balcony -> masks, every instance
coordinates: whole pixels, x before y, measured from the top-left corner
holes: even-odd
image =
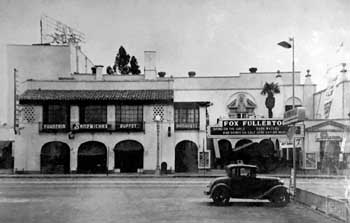
[[[69,130],[69,125],[65,123],[55,124],[51,124],[39,122],[39,132],[42,133],[49,133],[64,132],[68,132]]]
[[[175,121],[175,130],[199,130],[199,123],[176,123]]]

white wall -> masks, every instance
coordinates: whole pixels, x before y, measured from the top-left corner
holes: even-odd
[[[71,71],[70,68],[70,51],[68,46],[55,46],[33,45],[7,45],[7,72],[8,80],[7,84],[8,88],[7,91],[7,99],[8,99],[6,108],[7,114],[7,121],[10,126],[13,126],[14,96],[14,69],[17,69],[18,93],[22,93],[24,89],[23,82],[28,79],[56,79],[59,77],[65,77],[70,76]]]

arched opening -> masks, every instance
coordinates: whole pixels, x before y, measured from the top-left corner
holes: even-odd
[[[142,169],[143,167],[144,150],[142,144],[136,141],[130,140],[126,140],[121,142],[120,142],[116,145],[114,149],[115,155],[115,167],[116,169],[120,169],[120,172],[137,172],[138,169]]]
[[[186,140],[177,144],[175,148],[175,172],[194,172],[198,171],[198,149],[195,143]]]
[[[252,141],[248,139],[242,139],[238,141],[235,145],[235,150],[236,150],[241,147],[249,144],[253,142]]]
[[[264,139],[259,142],[261,143],[259,143],[262,156],[267,157],[274,156],[272,155],[276,154],[275,146],[272,140],[270,139]]]
[[[42,146],[40,159],[41,169],[41,173],[69,173],[70,171],[70,149],[68,145],[64,143],[56,141],[54,142],[49,142]]]
[[[231,159],[235,162],[242,161],[247,164],[251,157],[254,152],[254,148],[255,148],[254,144],[251,140],[247,139],[240,139],[235,145],[235,147],[232,153]]]
[[[90,141],[82,144],[80,146],[78,150],[78,163],[77,172],[80,173],[102,173],[106,172],[107,168],[106,162],[107,160],[107,150],[106,146],[102,143],[95,141]]]
[[[289,110],[293,109],[293,97],[291,97],[287,99],[285,103],[285,111],[289,111]],[[302,102],[299,98],[295,97],[294,98],[294,107],[300,107],[302,106]]]
[[[232,147],[230,141],[223,139],[221,140],[218,141],[218,142],[220,154],[220,159],[217,160],[217,165],[221,166],[221,168],[222,168],[227,165],[230,164],[232,157]]]

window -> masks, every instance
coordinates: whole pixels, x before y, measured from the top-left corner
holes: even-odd
[[[123,123],[132,123],[143,122],[143,106],[141,105],[117,105],[116,108],[116,122]]]
[[[175,129],[199,129],[199,107],[197,106],[175,106]]]
[[[248,118],[255,115],[254,111],[256,107],[256,104],[254,98],[252,98],[249,94],[243,93],[239,93],[239,94],[235,96],[231,103],[227,105],[228,110],[228,114],[230,118],[237,118],[241,119]]]
[[[286,105],[285,107],[285,111],[288,111],[293,109],[293,105]],[[295,108],[300,107],[302,106],[300,105],[295,105]]]
[[[107,123],[107,106],[105,105],[87,105],[85,106],[81,106],[80,109],[80,123],[89,124],[94,124]]]
[[[43,120],[45,124],[64,124],[68,122],[69,112],[69,106],[62,104],[57,104],[53,105],[45,105],[43,111]]]

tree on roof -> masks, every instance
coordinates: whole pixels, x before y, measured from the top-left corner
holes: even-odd
[[[273,118],[273,114],[272,109],[274,108],[275,104],[275,99],[274,94],[280,93],[280,89],[277,83],[272,83],[274,82],[269,83],[265,82],[265,84],[261,92],[262,95],[266,95],[267,94],[266,100],[265,101],[265,105],[268,110],[268,116],[269,118]]]
[[[123,75],[129,74],[130,67],[128,66],[130,59],[130,55],[128,54],[127,53],[123,46],[120,46],[119,51],[118,49],[118,53],[116,56],[113,68],[114,71],[117,72],[117,69],[120,73],[121,74],[125,74]]]
[[[123,46],[120,46],[118,53],[116,56],[115,61],[113,67],[114,72],[118,72],[123,75],[134,74],[132,75],[137,75],[141,73],[136,57],[132,56],[130,61],[130,55],[128,54]],[[130,62],[130,66],[129,64]]]
[[[132,56],[130,62],[130,70],[131,74],[136,75],[140,74],[141,72],[139,68],[139,67],[136,57]]]

